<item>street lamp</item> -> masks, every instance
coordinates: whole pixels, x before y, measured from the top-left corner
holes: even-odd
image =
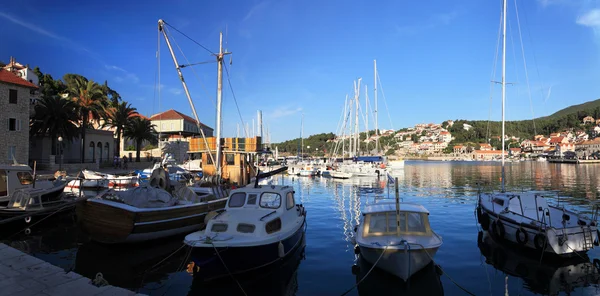
[[[63,172],[62,171],[62,161],[63,163],[62,156],[62,143],[63,139],[60,135],[58,138],[59,146],[59,156],[60,160],[59,165],[59,171]]]

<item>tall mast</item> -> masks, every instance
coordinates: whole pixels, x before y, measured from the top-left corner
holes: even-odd
[[[344,107],[344,117],[342,129],[342,158],[345,158],[345,133],[347,121],[347,116],[348,99],[348,95],[346,95]]]
[[[376,145],[375,150],[377,154],[378,152],[379,133],[378,128],[378,112],[377,107],[378,102],[377,91],[378,80],[377,82],[377,71],[376,60],[374,60],[374,95],[375,105],[374,109],[375,117],[375,125]]]
[[[366,84],[365,87],[365,115],[366,119],[365,123],[366,137],[367,143],[366,141],[367,153],[368,151],[368,141],[369,137],[368,120],[368,109],[369,105],[368,96],[368,88]]]
[[[303,123],[304,113],[302,113],[301,124],[301,159],[303,159],[303,146],[304,148],[303,141]]]
[[[181,68],[177,60],[173,50],[164,25],[167,23],[160,19],[159,18],[158,25],[159,32],[162,32],[171,55],[180,80],[182,84],[187,98],[192,110],[198,129],[204,140],[205,145],[210,149],[200,122],[192,99],[182,73]],[[220,73],[219,77],[220,85],[218,89],[218,112],[217,123],[220,119],[220,114],[221,106],[220,104],[222,80],[222,71],[219,71]],[[209,153],[209,157],[214,163],[215,161],[211,153]],[[217,132],[219,136],[220,130],[219,125],[217,125]],[[217,168],[220,170],[220,161]],[[221,35],[221,45],[222,43],[222,33]],[[219,149],[220,145],[219,143],[217,147]],[[221,53],[222,51],[222,45],[221,47]],[[218,68],[221,70],[221,67]],[[220,143],[219,141],[216,142]]]
[[[222,162],[222,155],[221,132],[221,124],[222,102],[222,97],[223,75],[223,58],[225,54],[231,54],[228,52],[223,52],[223,35],[220,31],[220,35],[219,54],[217,55],[218,69],[217,92],[217,104],[216,127],[216,132],[217,158],[216,160],[217,176],[221,176],[222,170],[221,166]]]
[[[502,53],[502,157],[501,155],[502,165],[501,180],[502,192],[505,192],[505,157],[504,153],[505,149],[505,109],[506,87],[505,75],[506,73],[506,22],[507,5],[507,1],[505,0],[503,2],[503,44]]]
[[[358,157],[359,147],[359,103],[360,87],[361,79],[363,79],[359,77],[358,82],[355,86],[355,113],[354,132],[355,136],[354,140],[355,142],[354,151],[354,155]]]

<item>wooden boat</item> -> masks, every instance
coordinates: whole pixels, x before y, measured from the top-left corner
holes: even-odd
[[[295,203],[293,187],[277,185],[261,186],[257,184],[253,187],[243,187],[232,191],[225,210],[208,221],[205,230],[195,232],[186,236],[184,243],[191,247],[192,268],[194,275],[206,280],[243,273],[265,267],[284,259],[301,245],[305,230],[306,211],[302,205]]]
[[[442,238],[430,228],[428,217],[429,213],[422,205],[403,203],[401,205],[388,202],[381,202],[375,204],[367,205],[363,212],[364,220],[355,230],[356,234],[356,243],[360,252],[360,256],[370,263],[406,281],[411,276],[432,262],[433,257],[442,243]]]
[[[166,179],[166,175],[162,169],[156,169],[151,179],[150,184],[160,184],[159,188],[146,185],[124,191],[106,190],[96,196],[78,204],[76,209],[78,217],[84,230],[89,233],[92,240],[107,244],[139,242],[162,238],[174,235],[188,233],[201,229],[204,225],[205,216],[210,212],[222,210],[226,204],[227,197],[217,198],[211,195],[200,196],[186,186],[178,186],[171,194],[163,188],[171,188]]]

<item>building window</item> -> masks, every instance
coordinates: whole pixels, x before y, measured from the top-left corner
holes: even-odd
[[[227,165],[234,165],[235,163],[235,155],[233,154],[225,154],[226,162]]]
[[[12,104],[17,104],[17,90],[13,89],[9,89],[9,103]]]
[[[20,131],[21,129],[21,120],[19,120],[15,118],[9,118],[9,131]]]
[[[10,160],[12,161],[14,157],[16,160],[16,146],[9,146],[8,149],[8,160]]]

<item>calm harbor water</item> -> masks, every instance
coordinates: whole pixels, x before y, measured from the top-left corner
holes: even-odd
[[[493,241],[481,232],[474,215],[477,188],[498,190],[501,168],[499,162],[430,162],[408,161],[402,174],[398,175],[402,201],[423,204],[430,212],[431,227],[445,239],[434,260],[454,281],[475,295],[504,295],[506,289],[510,295],[561,294],[600,295],[600,276],[591,263],[593,259],[600,258],[600,247],[588,253],[589,258],[574,258],[568,262],[542,262],[530,254],[517,252]],[[238,278],[239,284],[248,295],[340,295],[353,286],[370,267],[367,263],[356,259],[350,239],[354,227],[360,220],[360,213],[364,205],[378,199],[394,197],[394,188],[388,188],[385,180],[370,178],[339,180],[317,177],[301,177],[279,176],[275,182],[296,187],[296,198],[306,206],[308,227],[305,238],[306,247],[278,266],[265,271]],[[4,230],[0,237],[8,244],[65,269],[74,271],[92,279],[99,271],[110,284],[152,295],[193,295],[217,293],[221,295],[244,295],[235,280],[226,279],[210,283],[195,281],[186,271],[185,249],[181,249],[182,237],[131,246],[107,246],[90,242],[69,216],[63,216],[34,227],[30,235]],[[506,164],[507,189],[558,190],[560,201],[579,211],[590,213],[600,190],[600,165],[581,165],[523,162]],[[462,295],[466,294],[445,275],[439,275],[431,264],[406,283],[376,269],[355,289],[347,295],[380,295],[391,293],[405,295]],[[361,267],[357,275],[352,274],[352,267],[356,263]]]

